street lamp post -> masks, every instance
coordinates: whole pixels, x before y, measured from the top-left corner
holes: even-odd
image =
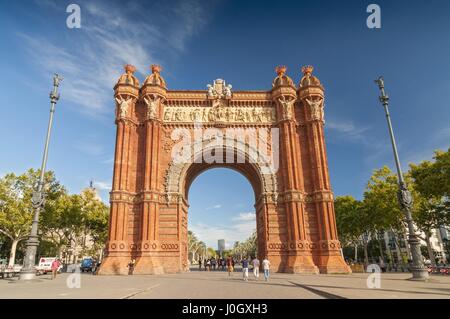
[[[405,215],[408,228],[408,244],[409,242],[412,258],[412,263],[411,270],[413,277],[410,279],[417,280],[427,280],[429,276],[427,270],[424,265],[420,248],[420,242],[415,232],[414,223],[411,212],[412,200],[411,194],[408,190],[403,177],[398,154],[390,117],[388,106],[389,96],[385,93],[383,77],[379,77],[375,82],[377,83],[381,92],[380,101],[384,107],[391,140],[398,177],[399,186],[398,193],[398,201]]]
[[[38,236],[38,225],[40,212],[44,205],[45,201],[44,180],[48,154],[49,141],[50,139],[54,113],[56,104],[59,99],[58,88],[62,78],[56,73],[53,78],[53,89],[50,95],[51,106],[46,139],[40,174],[40,178],[37,187],[32,196],[32,205],[34,209],[34,214],[30,234],[26,243],[26,253],[24,259],[24,264],[19,277],[20,280],[32,280],[35,276],[35,268],[34,270],[37,248],[39,243]]]

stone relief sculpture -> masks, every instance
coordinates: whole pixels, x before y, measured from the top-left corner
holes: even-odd
[[[322,107],[323,101],[320,97],[318,100],[310,100],[307,98],[306,97],[306,101],[310,107],[311,115],[311,119],[314,120],[319,120],[323,121],[323,114]]]
[[[172,117],[172,109],[168,108],[165,109],[164,117],[164,121],[171,121]]]
[[[157,106],[160,99],[159,97],[151,96],[149,97],[151,98],[144,97],[144,101],[147,107],[147,118],[155,118],[157,115]]]
[[[270,123],[276,120],[276,110],[271,107],[255,107],[251,108],[247,107],[229,107],[217,102],[214,107],[177,107],[165,106],[163,121],[172,122],[214,122],[218,121],[223,122],[262,123]],[[157,113],[157,102],[156,105],[156,110],[151,109],[152,102],[148,98],[146,102],[149,106],[149,112],[152,114]]]
[[[286,96],[281,96],[283,97],[278,98],[279,103],[281,104],[282,108],[283,119],[288,119],[292,118],[292,107],[295,101],[294,99],[286,98]]]
[[[208,90],[207,94],[209,98],[213,98],[218,99],[227,98],[227,99],[231,98],[232,94],[231,89],[232,89],[232,85],[226,85],[224,80],[222,79],[216,79],[213,84],[213,85],[208,84],[207,86]]]
[[[117,103],[118,107],[119,115],[120,118],[126,117],[128,112],[130,103],[132,99],[131,97],[127,99],[122,96],[119,96],[119,99],[117,96],[115,99]]]
[[[225,97],[227,98],[231,98],[232,92],[231,94],[232,85],[230,84],[226,86],[225,87],[224,89],[225,93]]]

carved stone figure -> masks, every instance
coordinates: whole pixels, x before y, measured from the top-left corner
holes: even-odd
[[[242,109],[238,109],[237,111],[236,118],[237,121],[245,121],[245,114]]]
[[[177,109],[175,112],[175,120],[178,121],[183,121],[184,119],[184,113],[182,109]]]
[[[144,101],[147,106],[147,118],[155,118],[157,115],[157,106],[160,98],[158,97],[152,96],[148,97],[150,98],[144,97]]]
[[[210,97],[214,97],[214,87],[213,89],[212,85],[208,84],[207,86],[208,90],[208,96]]]
[[[228,85],[224,88],[225,93],[225,97],[227,98],[231,98],[232,92],[231,94],[232,85],[230,84]]]
[[[261,110],[260,110],[256,108],[254,108],[253,111],[253,120],[256,122],[262,122],[262,114]]]
[[[172,118],[172,110],[170,108],[166,108],[168,109],[165,109],[164,118],[165,121],[170,121]]]
[[[120,118],[126,117],[128,112],[130,103],[132,99],[131,97],[127,99],[122,97],[123,96],[118,96],[120,97],[116,97],[115,99],[118,105],[119,115]]]
[[[286,96],[283,96],[278,99],[280,104],[281,104],[282,108],[283,119],[291,119],[292,117],[292,107],[294,103],[295,100],[290,98],[286,98]]]
[[[200,109],[196,108],[198,109],[196,109],[192,112],[191,113],[191,117],[192,121],[196,121],[197,122],[203,120],[201,119],[202,115]]]
[[[323,116],[322,105],[323,101],[320,97],[318,100],[309,100],[307,97],[306,100],[308,104],[310,107],[311,115],[311,119],[314,120],[323,120]]]
[[[213,122],[217,119],[216,118],[215,109],[210,109],[208,113],[208,121]]]

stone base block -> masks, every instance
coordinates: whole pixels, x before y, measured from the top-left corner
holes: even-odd
[[[119,256],[109,257],[109,256],[104,258],[101,264],[100,268],[98,272],[99,275],[127,275],[129,274],[129,270],[128,265],[130,262],[131,258],[129,257],[121,257],[123,256],[117,257]]]
[[[321,274],[330,274],[334,273],[341,274],[348,274],[352,273],[350,266],[346,264],[342,256],[340,255],[320,255],[316,257],[317,261],[317,265]]]

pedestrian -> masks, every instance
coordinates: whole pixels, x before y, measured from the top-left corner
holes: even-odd
[[[248,281],[248,274],[249,260],[248,262],[247,257],[244,257],[243,261],[242,259],[243,276],[243,280],[245,281]]]
[[[54,278],[55,280],[57,275],[58,269],[60,267],[61,263],[58,258],[55,258],[55,261],[54,259],[51,265],[52,275],[52,281]]]
[[[204,271],[207,271],[208,263],[208,259],[206,259],[203,261],[204,267]]]
[[[214,271],[216,270],[216,259],[213,257],[211,260],[211,264]]]
[[[207,266],[206,270],[209,271],[211,270],[211,259],[208,259],[206,265]]]
[[[94,275],[98,275],[98,271],[100,270],[101,265],[101,261],[99,261],[96,265],[96,267]]]
[[[234,268],[233,265],[233,261],[231,256],[228,256],[227,259],[227,265],[228,275],[231,276]]]
[[[200,257],[198,261],[199,265],[199,271],[203,270],[202,269],[202,260]]]
[[[266,257],[262,262],[262,264],[264,272],[265,281],[268,281],[270,273],[270,263],[268,259]]]
[[[259,277],[259,268],[260,264],[259,260],[255,257],[252,261],[253,267],[253,272],[255,279],[258,279]]]
[[[222,271],[225,271],[226,261],[226,260],[224,257],[222,260],[222,266],[221,264],[222,268]]]
[[[129,263],[127,267],[129,268],[128,273],[128,275],[133,275],[135,265],[136,261],[135,259],[132,259]]]

